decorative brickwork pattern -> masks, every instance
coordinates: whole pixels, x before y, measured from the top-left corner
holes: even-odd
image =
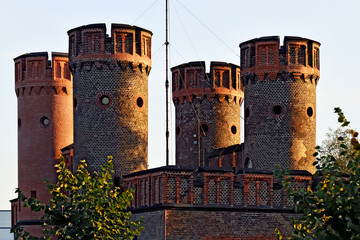
[[[67,54],[61,53],[52,53],[52,61],[48,60],[48,55],[45,51],[41,53],[32,53],[22,55],[14,59],[15,63],[15,91],[18,98],[18,187],[27,197],[36,196],[41,202],[47,202],[50,198],[48,189],[43,181],[47,178],[51,183],[56,183],[57,177],[54,166],[61,152],[60,150],[73,142],[73,118],[72,89],[72,79],[67,68],[68,59]],[[23,208],[19,203],[16,208],[16,222],[23,222],[40,219],[43,214],[31,212],[29,208]],[[41,231],[34,226],[26,226],[25,229],[30,230],[35,234]]]
[[[285,37],[284,46],[280,47],[278,37],[266,37],[243,42],[240,46],[243,57],[241,77],[245,90],[245,111],[251,112],[251,116],[245,119],[245,156],[251,156],[252,167],[262,169],[274,170],[274,165],[278,164],[284,168],[303,170],[314,172],[315,168],[312,164],[314,159],[313,155],[315,147],[316,111],[316,87],[320,74],[319,69],[315,67],[318,59],[317,54],[320,44],[312,40],[294,37]],[[249,48],[255,48],[255,64],[250,67],[248,53]],[[269,49],[281,49],[270,54]]]
[[[203,205],[203,188],[199,186],[194,186],[194,204],[197,205]]]
[[[208,156],[214,149],[219,148],[226,147],[240,143],[240,107],[243,100],[243,90],[240,79],[240,70],[238,66],[226,63],[212,62],[210,68],[210,73],[205,73],[205,62],[192,62],[181,65],[172,68],[173,98],[176,110],[176,164],[180,166],[195,167],[208,165]]]
[[[139,239],[175,240],[192,239],[201,240],[199,239],[214,240],[222,239],[241,240],[276,239],[273,232],[275,228],[279,228],[282,234],[289,236],[293,228],[290,219],[293,214],[285,212],[261,212],[245,211],[202,209],[197,208],[187,209],[175,208],[169,209],[163,208],[145,212],[135,213],[132,217],[137,219],[143,216],[146,230],[139,236]]]
[[[243,198],[244,200],[243,188],[237,187],[235,188],[234,189],[234,205],[243,206]]]
[[[147,169],[148,113],[148,76],[151,66],[150,50],[151,32],[140,28],[126,25],[112,24],[111,37],[106,37],[106,24],[96,24],[79,27],[68,31],[69,39],[70,58],[69,65],[74,77],[74,93],[77,98],[77,107],[74,113],[74,144],[75,148],[74,157],[75,165],[82,159],[87,160],[90,171],[96,170],[107,161],[107,156],[114,156],[115,176],[119,176],[139,170]]]

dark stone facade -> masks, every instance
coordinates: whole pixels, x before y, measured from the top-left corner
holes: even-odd
[[[112,156],[114,160],[115,176],[119,177],[134,171],[147,169],[148,123],[148,76],[151,66],[151,32],[140,28],[126,25],[112,24],[112,37],[106,37],[106,28],[104,24],[89,25],[73,29],[68,32],[70,41],[70,55],[69,64],[74,80],[74,158],[75,166],[82,158],[87,161],[90,171],[96,170],[107,161],[107,156]]]
[[[274,232],[274,228],[279,228],[282,234],[287,236],[291,235],[292,225],[290,219],[295,214],[286,210],[269,210],[247,209],[206,208],[200,208],[196,207],[188,208],[160,207],[147,210],[140,213],[134,212],[132,219],[136,220],[143,216],[145,230],[138,239],[176,240],[181,239],[224,240],[243,240],[276,239]]]
[[[243,100],[243,91],[240,80],[240,68],[232,64],[216,62],[212,62],[210,68],[210,73],[205,73],[205,62],[190,62],[192,63],[183,64],[172,68],[173,80],[173,99],[176,111],[176,164],[180,166],[193,167],[204,166],[208,166],[208,156],[214,149],[226,147],[240,143],[240,107]]]
[[[284,46],[280,47],[278,37],[266,37],[253,40],[240,44],[241,49],[242,67],[241,76],[245,91],[245,151],[244,155],[245,167],[249,167],[273,170],[276,163],[285,169],[307,170],[314,173],[315,168],[312,164],[314,160],[313,154],[315,150],[316,120],[316,87],[319,77],[319,48],[320,44],[312,40],[295,37],[285,37]]]

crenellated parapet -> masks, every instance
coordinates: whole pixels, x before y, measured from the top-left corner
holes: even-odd
[[[244,166],[262,169],[274,170],[277,164],[285,169],[304,170],[314,173],[315,169],[312,163],[315,159],[313,155],[315,147],[316,135],[316,87],[320,76],[319,55],[320,43],[305,38],[295,37],[284,37],[284,46],[280,46],[279,37],[261,37],[240,44],[241,52],[241,76],[245,91],[245,133]]]
[[[68,54],[52,52],[50,61],[47,52],[36,52],[22,55],[14,59],[15,65],[15,89],[17,97],[17,103],[18,117],[17,121],[18,129],[18,188],[28,197],[34,197],[38,199],[42,202],[48,202],[50,198],[48,189],[43,182],[45,178],[52,184],[56,183],[57,179],[56,169],[54,167],[61,152],[60,150],[73,142],[73,86],[72,77],[68,65]],[[18,224],[24,224],[25,231],[30,231],[33,236],[39,236],[42,232],[40,220],[43,214],[31,212],[28,208],[21,209],[22,204],[19,199],[18,204],[14,205],[13,212],[14,220]],[[28,221],[38,226],[27,226]]]
[[[291,79],[285,75],[289,75],[295,80],[300,80],[317,84],[320,76],[320,68],[319,51],[320,43],[309,39],[298,37],[292,37],[286,36],[284,39],[284,44],[280,47],[280,40],[278,36],[273,36],[269,37],[263,37],[250,40],[240,44],[241,52],[241,73],[243,84],[245,85],[250,81],[263,81],[267,78],[274,81],[276,78]]]
[[[205,67],[205,62],[189,62],[172,68],[172,83],[173,99],[174,103],[183,103],[185,99],[189,102],[193,102],[194,98],[206,98],[210,101],[217,99],[221,102],[225,100],[229,102],[235,101],[234,102],[241,105],[243,98],[243,88],[240,79],[240,70],[239,66],[233,64],[220,62],[211,62],[210,68],[210,72],[206,74]]]
[[[72,72],[77,71],[89,71],[93,68],[101,69],[105,67],[113,71],[117,65],[124,69],[128,67],[134,70],[138,69],[142,72],[144,71],[149,74],[151,67],[151,41],[152,33],[149,31],[136,26],[132,26],[123,24],[111,24],[111,36],[109,37],[106,33],[106,24],[91,24],[89,25],[81,26],[68,31],[69,39],[69,49],[70,67]]]
[[[213,150],[219,148],[225,148],[232,145],[240,144],[240,107],[243,101],[243,88],[240,79],[240,67],[233,64],[218,62],[211,62],[209,74],[205,70],[205,62],[190,62],[172,68],[172,84],[173,100],[176,110],[176,164],[180,166],[194,167],[205,166],[209,166],[208,157]]]
[[[72,91],[72,77],[68,65],[68,55],[65,53],[52,52],[51,56],[51,60],[48,60],[48,52],[36,52],[34,53],[24,54],[14,59],[15,65],[15,89],[17,97],[29,96],[33,95],[37,96],[42,94],[47,95],[53,94],[57,95],[64,94],[69,95]]]
[[[247,169],[243,168],[234,173],[231,168],[206,167],[201,167],[195,170],[190,168],[175,166],[168,166],[137,172],[124,176],[124,180],[123,185],[125,189],[135,189],[134,199],[131,205],[132,209],[147,208],[157,206],[204,207],[242,208],[277,209],[289,209],[293,207],[294,203],[292,199],[288,197],[282,185],[274,175],[272,171],[265,170]],[[295,190],[300,189],[306,189],[312,185],[312,175],[306,171],[291,171],[290,176],[292,177],[291,184]]]
[[[152,32],[135,26],[119,24],[111,24],[111,36],[106,35],[106,24],[92,24],[75,28],[68,31],[69,39],[69,64],[74,80],[74,167],[84,158],[88,162],[90,171],[98,171],[106,161],[108,155],[113,156],[115,173],[114,177],[119,178],[123,175],[136,171],[147,169],[148,127],[148,77],[151,66],[151,42]]]

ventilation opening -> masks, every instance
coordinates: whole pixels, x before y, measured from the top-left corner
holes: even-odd
[[[40,118],[40,123],[45,126],[48,126],[50,122],[48,118],[44,116]]]
[[[201,124],[200,129],[200,133],[205,134],[208,132],[209,128],[207,124]]]
[[[180,133],[180,127],[178,125],[176,128],[176,135],[178,136]]]
[[[245,110],[245,118],[249,118],[250,114],[250,110],[251,109],[247,108]]]
[[[231,128],[231,132],[234,134],[236,134],[237,130],[236,126],[234,124]]]
[[[313,111],[312,107],[308,107],[307,110],[307,115],[310,117],[314,116],[313,115]]]
[[[278,105],[275,105],[273,108],[273,113],[277,115],[281,114],[282,112],[282,106]]]
[[[137,98],[137,102],[136,100],[137,104],[137,105],[139,108],[143,107],[143,99],[141,97]]]
[[[110,102],[110,98],[108,96],[104,95],[100,97],[100,100],[101,104],[105,106],[109,104]]]
[[[73,106],[74,110],[77,108],[78,104],[77,98],[74,98],[73,101]]]
[[[18,122],[18,128],[22,127],[21,126],[21,119],[19,117]]]

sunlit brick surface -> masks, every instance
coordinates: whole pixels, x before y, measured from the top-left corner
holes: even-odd
[[[312,164],[314,160],[316,125],[316,85],[320,77],[319,62],[319,43],[308,39],[293,37],[285,37],[284,46],[279,47],[279,37],[266,37],[248,41],[240,44],[242,65],[241,77],[245,90],[245,165],[250,162],[253,168],[275,170],[274,164],[278,164],[283,168],[307,170],[311,172],[315,170]]]
[[[107,37],[105,24],[95,24],[79,27],[68,31],[69,39],[70,58],[69,65],[74,77],[74,99],[76,99],[76,108],[74,112],[74,158],[75,166],[82,158],[87,161],[90,171],[97,170],[107,161],[107,156],[114,156],[115,177],[135,171],[147,169],[148,125],[148,76],[151,66],[151,32],[137,27],[126,25],[112,24],[111,37]]]
[[[35,197],[43,202],[47,202],[50,198],[48,189],[43,181],[46,179],[53,183],[57,180],[57,178],[54,166],[58,157],[61,152],[60,149],[65,147],[73,142],[73,127],[72,80],[68,67],[68,59],[67,54],[57,53],[52,53],[52,61],[48,61],[48,54],[45,52],[37,53],[25,54],[14,59],[15,63],[15,84],[16,94],[18,98],[18,186],[23,193],[28,197]],[[23,208],[21,204],[17,204],[17,221],[24,223],[35,220],[39,220],[42,214],[31,212],[29,208]],[[31,229],[36,232],[36,227],[32,225]]]

